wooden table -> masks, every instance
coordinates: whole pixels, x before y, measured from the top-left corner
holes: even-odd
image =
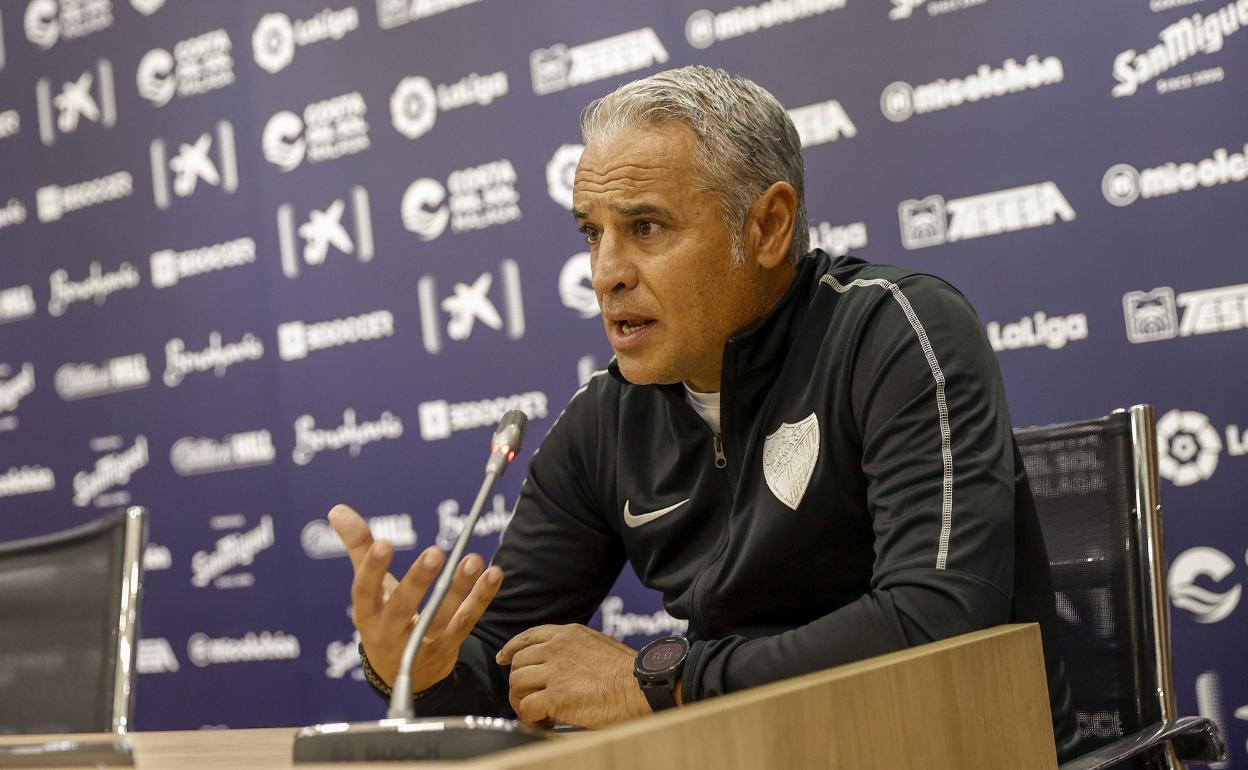
[[[923,770],[1056,770],[1056,760],[1038,625],[1003,626],[697,703],[602,730],[561,735],[549,741],[463,762],[383,763],[372,767],[483,770],[620,770],[635,768],[682,768],[686,770],[754,770],[758,768],[884,770],[919,768]],[[139,770],[246,770],[291,767],[295,728],[135,733],[129,735]],[[48,737],[0,737],[0,744],[37,742]],[[308,765],[319,768],[361,768],[357,765]]]

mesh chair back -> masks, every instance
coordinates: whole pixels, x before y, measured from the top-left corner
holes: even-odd
[[[1015,431],[1049,553],[1058,617],[1057,639],[1065,661],[1075,709],[1083,739],[1078,753],[1089,751],[1162,720],[1164,707],[1158,693],[1156,663],[1158,652],[1152,636],[1148,554],[1137,514],[1136,468],[1130,413],[1120,412],[1101,419]],[[1135,768],[1165,768],[1163,756],[1153,756],[1130,765]]]
[[[0,734],[20,734],[124,731],[129,709],[136,631],[125,623],[137,617],[137,582],[142,536],[141,508],[117,512],[80,528],[0,545]],[[117,690],[124,686],[120,705]]]

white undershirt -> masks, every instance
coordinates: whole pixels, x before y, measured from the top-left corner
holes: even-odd
[[[720,392],[708,393],[695,392],[685,383],[688,403],[708,425],[715,434],[720,434],[720,408],[721,396]]]

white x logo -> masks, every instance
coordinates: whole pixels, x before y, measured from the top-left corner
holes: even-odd
[[[98,107],[90,92],[94,79],[90,72],[84,72],[77,81],[64,83],[61,93],[54,97],[53,101],[58,110],[57,124],[62,133],[69,133],[76,130],[81,116],[98,123],[100,115]]]
[[[443,300],[440,307],[451,316],[447,329],[447,334],[451,339],[459,341],[469,338],[477,318],[492,329],[500,329],[503,323],[497,309],[487,296],[492,284],[492,274],[483,272],[470,286],[462,283],[456,283],[454,287],[454,295]]]
[[[178,154],[168,162],[175,175],[173,189],[181,197],[187,197],[195,191],[198,179],[202,179],[210,185],[220,185],[220,175],[208,155],[212,140],[210,134],[204,132],[193,145],[181,144]]]
[[[343,199],[336,199],[325,211],[311,210],[308,221],[298,227],[298,233],[305,241],[303,255],[306,262],[311,265],[319,265],[325,261],[330,243],[345,254],[353,254],[353,244],[341,221],[345,206]]]

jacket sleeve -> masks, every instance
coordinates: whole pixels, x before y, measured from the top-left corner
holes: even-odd
[[[686,666],[681,695],[690,701],[794,676],[1007,622],[1010,617],[1014,566],[1014,465],[1012,436],[999,369],[979,320],[964,298],[947,284],[928,276],[911,276],[894,283],[880,279],[859,280],[835,289],[841,293],[872,292],[869,303],[860,294],[853,305],[866,308],[853,355],[850,394],[830,397],[850,398],[873,529],[875,555],[868,594],[803,626],[776,635],[751,638],[736,636],[694,643]],[[792,590],[803,590],[798,576]]]
[[[459,660],[451,676],[430,690],[414,704],[419,715],[473,715],[515,717],[507,699],[509,668],[500,666],[494,660],[497,651],[517,633],[537,625],[587,623],[613,585],[626,559],[621,540],[600,515],[597,495],[587,486],[596,476],[594,467],[597,426],[596,390],[593,383],[576,394],[532,458],[512,519],[492,560],[505,572],[502,588],[461,648]]]

